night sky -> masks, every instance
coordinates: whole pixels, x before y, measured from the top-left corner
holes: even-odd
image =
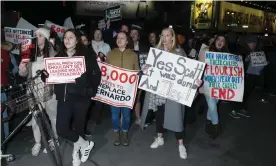
[[[63,24],[64,19],[65,19],[70,16],[74,16],[74,6],[76,2],[66,2],[66,7],[63,7],[63,5],[62,1],[30,1],[26,2],[20,1],[11,1],[7,2],[8,1],[4,2],[4,8],[8,11],[13,10],[21,12],[21,17],[22,17],[31,23],[35,25],[40,24],[44,24],[45,20],[49,20],[55,23],[59,24]]]

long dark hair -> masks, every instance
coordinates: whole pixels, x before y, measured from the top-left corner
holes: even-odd
[[[66,54],[67,49],[64,44],[64,39],[65,35],[67,32],[71,32],[75,35],[77,42],[75,49],[76,51],[76,55],[78,55],[80,53],[81,49],[85,48],[85,47],[81,42],[80,34],[79,34],[77,30],[73,29],[69,29],[65,31],[63,37],[63,41],[61,45],[60,50],[59,52],[64,55],[67,54],[67,52]]]
[[[58,32],[56,32],[53,30],[51,30],[50,35],[50,39],[54,39],[55,40],[55,44],[53,46],[54,50],[57,51],[58,51],[62,43],[62,42],[59,37],[57,33]]]
[[[213,43],[210,45],[209,50],[209,51],[216,52],[229,52],[228,46],[228,42],[227,38],[223,35],[218,35],[215,39]],[[218,50],[216,47],[216,42],[218,38],[219,37],[224,37],[225,41],[225,43],[221,50]]]
[[[37,38],[33,38],[32,40],[31,38],[31,43],[32,47],[27,49],[29,50],[29,52],[27,56],[29,56],[31,62],[32,62],[36,61],[36,57],[41,56],[41,52],[44,59],[45,58],[50,57],[49,53],[51,48],[49,48],[54,46],[45,38],[44,45],[43,49],[41,51],[39,50]],[[26,54],[22,52],[21,51],[21,43],[20,45],[20,55],[22,56],[26,56]]]

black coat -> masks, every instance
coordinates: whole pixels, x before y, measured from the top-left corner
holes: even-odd
[[[81,47],[73,56],[85,56],[86,72],[81,75],[81,77],[75,79],[76,82],[74,83],[59,84],[55,84],[55,88],[56,99],[65,101],[69,99],[70,99],[70,101],[78,100],[82,100],[84,98],[90,98],[95,96],[96,92],[101,80],[101,73],[97,62],[95,57],[96,57],[90,49],[86,47]],[[56,57],[68,57],[67,53],[63,53],[61,52],[56,55]]]

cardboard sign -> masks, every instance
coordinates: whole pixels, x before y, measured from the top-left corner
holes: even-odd
[[[68,28],[55,24],[47,20],[46,19],[44,26],[45,27],[49,29],[54,30],[56,32],[57,32],[58,35],[61,40],[63,37],[64,32],[68,29]]]
[[[32,38],[33,35],[33,31],[28,29],[12,28],[8,27],[4,27],[5,35],[5,40],[14,44],[19,44],[25,39]],[[11,52],[11,53],[19,55],[20,51],[18,47],[15,47]]]
[[[97,91],[96,97],[92,99],[97,100],[110,105],[118,107],[126,107],[132,109],[135,102],[136,92],[137,94],[138,78],[137,71],[124,69],[107,64],[102,62],[98,62],[98,64],[102,72],[101,83]]]
[[[267,65],[267,62],[266,57],[264,52],[254,52],[250,54],[251,59],[252,67],[265,66]]]
[[[139,84],[139,88],[144,90],[158,95],[174,101],[191,107],[197,89],[194,89],[196,80],[200,80],[204,70],[205,64],[201,62],[187,58],[167,52],[154,48],[150,48],[146,64],[149,67],[146,74],[142,76]]]
[[[204,77],[204,90],[207,95],[213,98],[224,100],[242,102],[243,98],[244,86],[244,71],[242,58],[239,56],[227,53],[213,52],[206,52],[205,57],[206,67]]]
[[[49,78],[46,79],[46,84],[53,84],[70,83],[74,83],[76,78],[80,77],[86,70],[85,59],[83,56],[80,56],[76,57],[62,57],[48,58],[44,58],[45,68],[45,69],[49,74]]]
[[[110,20],[110,22],[118,21],[122,19],[121,13],[121,9],[120,5],[117,6],[109,8],[106,10],[105,11],[105,18],[106,20]]]

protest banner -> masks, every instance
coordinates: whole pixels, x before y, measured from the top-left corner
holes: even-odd
[[[137,72],[139,71],[129,70],[113,66],[102,62],[98,62],[98,64],[100,68],[102,73],[101,82],[100,86],[98,88],[96,96],[91,99],[97,100],[110,105],[118,107],[126,107],[132,109],[135,102],[138,84],[138,77]]]
[[[184,57],[167,52],[154,48],[150,48],[146,64],[148,67],[147,73],[142,76],[139,84],[139,88],[166,98],[185,105],[190,106],[192,105],[197,88],[195,88],[195,80],[200,80],[204,70],[205,64],[201,62]]]
[[[119,4],[118,6],[116,6],[109,8],[105,10],[105,18],[106,20],[110,20],[110,22],[118,21],[122,19],[121,12],[121,8]]]
[[[140,69],[145,68],[143,67],[147,64],[146,63],[148,56],[148,52],[139,52],[139,57],[138,55],[139,59],[139,65]]]
[[[86,70],[85,60],[83,56],[79,56],[77,57],[62,57],[48,58],[44,58],[45,70],[49,73],[49,77],[46,80],[46,84],[51,84],[70,83],[74,83],[76,78],[80,77]]]
[[[63,27],[70,29],[70,28],[73,29],[74,29],[74,27],[71,17],[69,17],[65,19],[64,22]]]
[[[63,33],[69,28],[66,28],[62,26],[55,24],[47,20],[46,20],[44,24],[44,28],[45,27],[54,31],[58,34],[58,35],[61,40],[63,37]]]
[[[32,38],[33,34],[33,31],[28,29],[13,28],[9,27],[4,27],[5,35],[5,40],[12,43],[17,45],[21,43],[24,39]],[[15,47],[11,52],[11,53],[19,55],[20,51],[18,47]]]
[[[33,30],[35,32],[37,29],[37,27],[36,27],[27,21],[23,18],[21,17],[17,24],[16,28],[27,29]]]
[[[205,56],[205,60],[206,66],[204,77],[204,88],[205,94],[213,98],[224,100],[242,102],[243,98],[244,86],[244,71],[242,57],[228,53],[212,52],[206,52]]]
[[[267,65],[267,62],[266,57],[264,52],[254,52],[250,54],[251,59],[252,67],[265,66]]]
[[[21,53],[20,51],[21,58],[22,60],[20,61],[26,62],[30,62],[31,49],[34,48],[35,48],[35,43],[34,45],[32,39],[26,39],[22,41],[21,46]]]

